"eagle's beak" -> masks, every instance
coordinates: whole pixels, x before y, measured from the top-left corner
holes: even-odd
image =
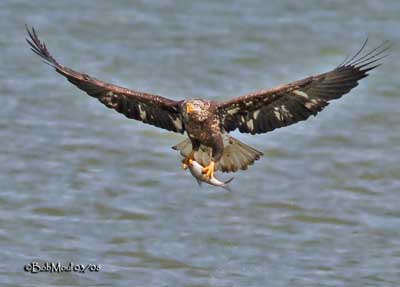
[[[186,113],[188,114],[194,111],[195,109],[194,105],[191,103],[187,103],[186,108]]]

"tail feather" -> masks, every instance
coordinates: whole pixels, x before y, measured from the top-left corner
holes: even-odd
[[[183,141],[179,143],[172,147],[172,149],[180,151],[181,156],[185,157],[190,153],[192,149],[192,145],[190,139],[188,138]]]
[[[263,155],[263,153],[251,147],[228,135],[224,135],[224,149],[222,157],[220,161],[216,165],[216,170],[220,170],[223,172],[235,172],[239,170],[239,169],[243,170],[247,169],[249,165],[251,165]],[[196,161],[205,166],[209,164],[211,159],[211,148],[201,145],[199,150],[194,156]],[[192,148],[190,139],[186,139],[171,148],[180,151],[181,156],[186,157],[191,152]]]

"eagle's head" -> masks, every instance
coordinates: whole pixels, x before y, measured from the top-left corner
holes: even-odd
[[[207,119],[209,115],[209,110],[210,102],[205,100],[195,99],[191,99],[193,100],[185,100],[182,106],[182,112],[185,119],[190,120],[199,121],[203,121]]]

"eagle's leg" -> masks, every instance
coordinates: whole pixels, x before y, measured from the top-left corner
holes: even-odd
[[[222,136],[217,138],[213,144],[212,149],[212,155],[211,160],[209,165],[204,167],[202,171],[207,177],[212,178],[214,175],[215,167],[215,163],[219,161],[221,159],[223,152],[223,141]]]
[[[191,140],[192,144],[192,150],[182,161],[182,167],[185,171],[188,167],[188,166],[191,162],[191,161],[195,160],[194,156],[195,152],[197,152],[198,151],[200,147],[200,143],[194,140]]]

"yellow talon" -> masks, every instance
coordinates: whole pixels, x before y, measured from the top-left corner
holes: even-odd
[[[188,165],[190,165],[194,159],[194,151],[191,151],[187,157],[182,160],[182,167],[185,171],[188,167]]]
[[[202,173],[206,174],[207,177],[212,178],[214,175],[214,171],[215,165],[214,161],[211,161],[209,165],[203,168]]]

